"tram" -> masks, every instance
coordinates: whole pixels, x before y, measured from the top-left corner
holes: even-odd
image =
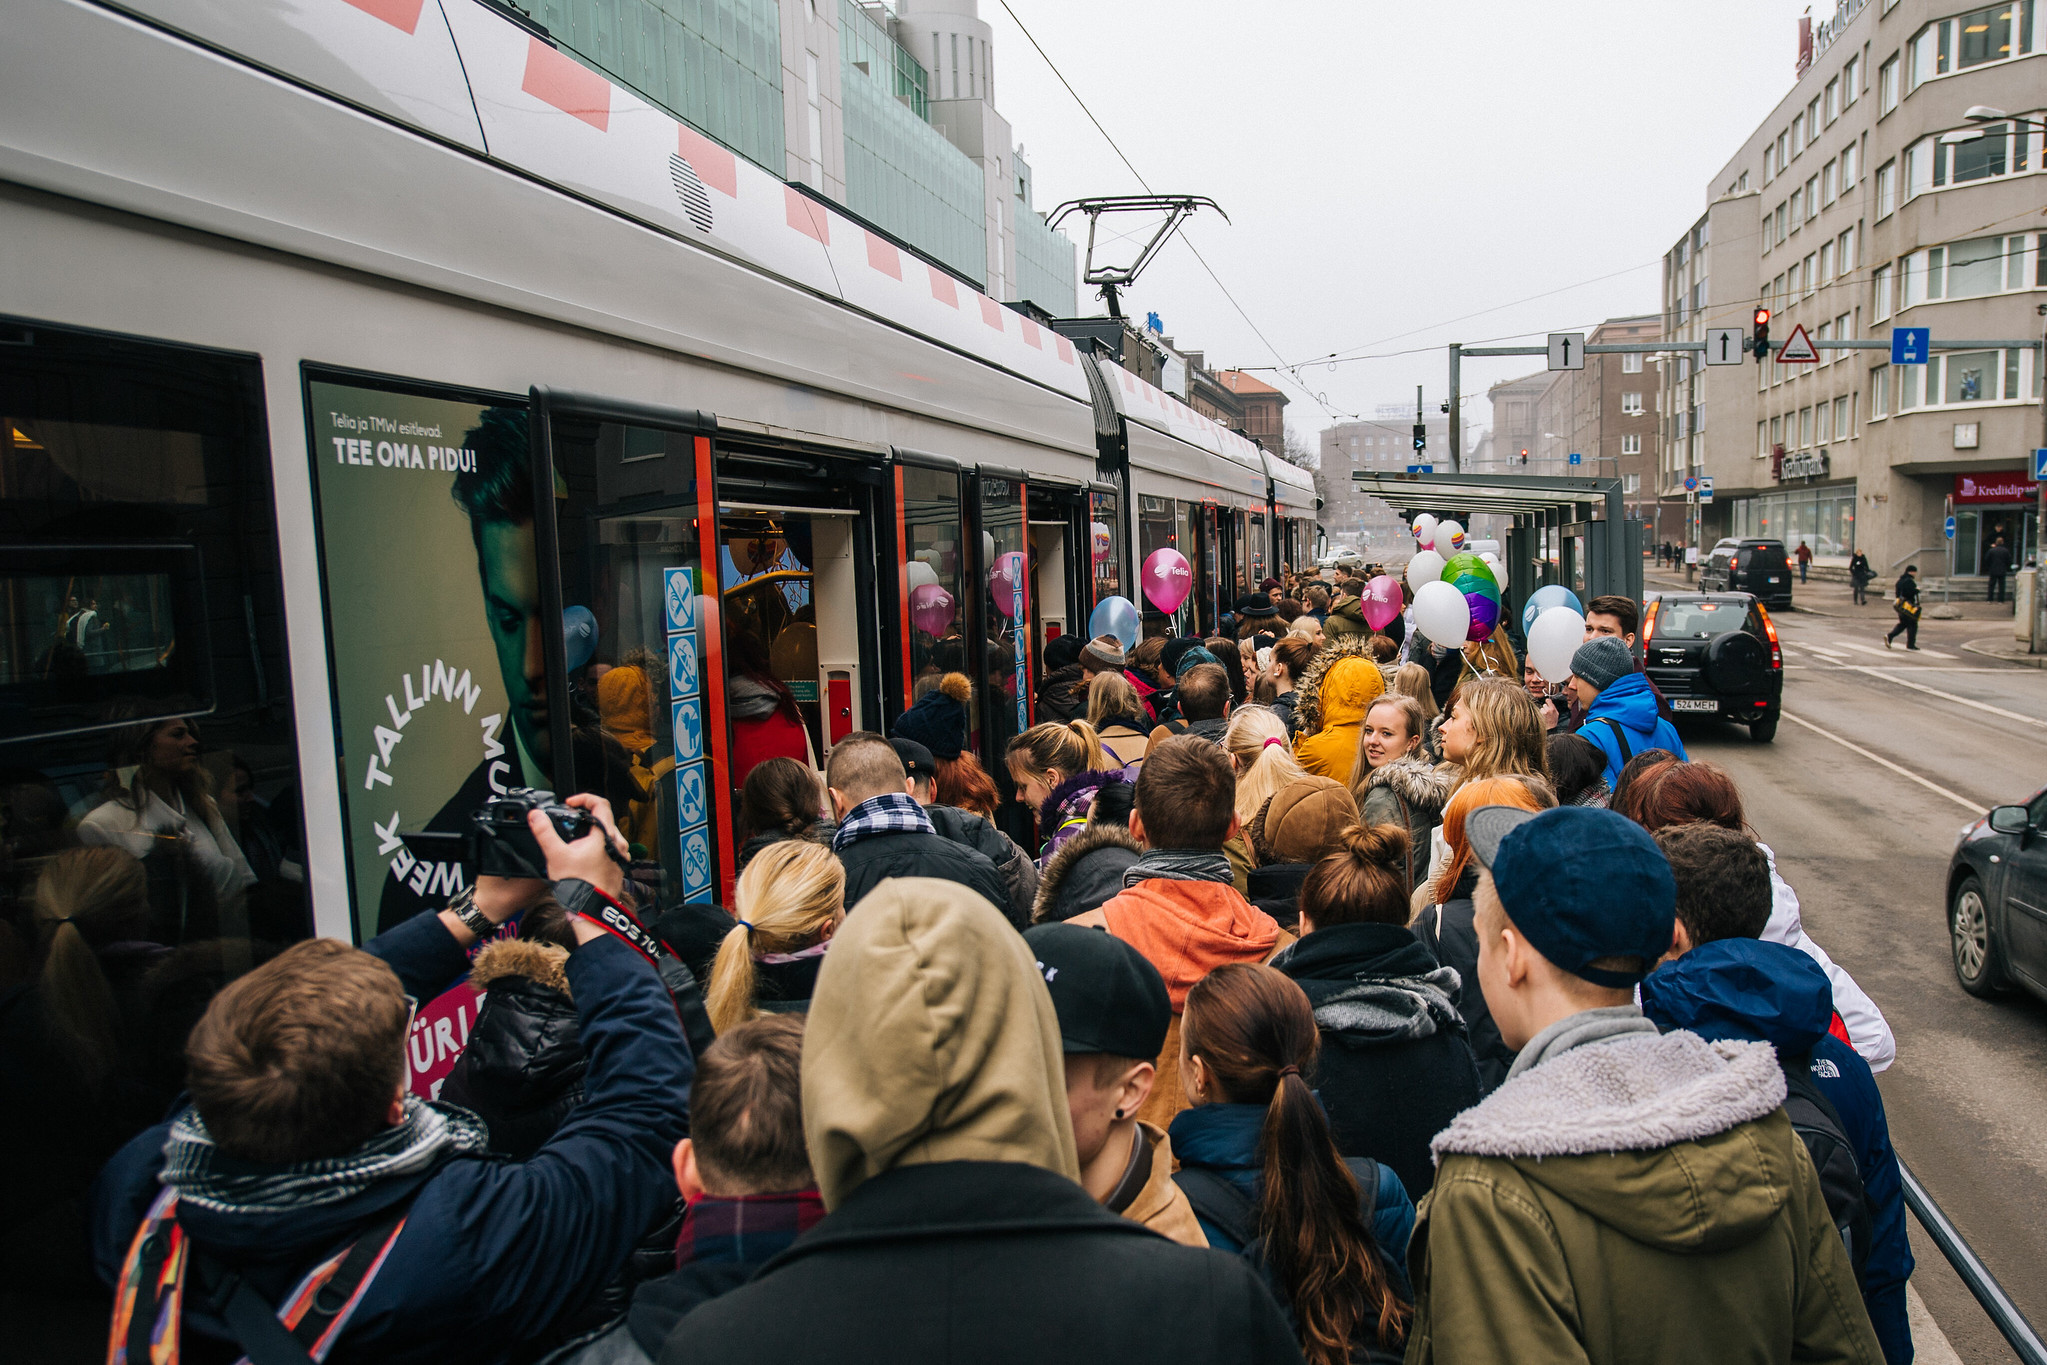
[[[737,784],[760,752],[792,745],[816,763],[851,730],[880,729],[950,672],[972,680],[971,745],[1006,792],[1003,745],[1031,720],[1043,646],[1118,593],[1146,606],[1146,631],[1212,632],[1237,595],[1312,552],[1314,493],[1308,476],[821,199],[739,159],[479,0],[325,0],[245,6],[206,0],[18,0],[0,48],[0,784],[16,866],[77,838],[112,840],[171,865],[154,932],[172,944],[208,936],[364,938],[458,890],[462,869],[413,852],[403,833],[455,827],[486,794],[525,784],[611,794],[672,901],[725,902],[733,874]],[[1169,616],[1134,592],[1136,566],[1161,547],[1187,555],[1195,591]]]

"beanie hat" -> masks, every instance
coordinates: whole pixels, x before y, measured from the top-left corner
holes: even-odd
[[[1586,682],[1599,691],[1603,691],[1619,679],[1634,672],[1634,660],[1629,647],[1621,640],[1612,636],[1597,636],[1581,645],[1573,656],[1571,669],[1572,675]]]
[[[1126,654],[1119,639],[1113,635],[1100,635],[1087,642],[1082,649],[1083,654],[1105,668],[1120,671],[1126,666]]]
[[[937,686],[926,692],[911,708],[900,715],[890,728],[890,737],[913,741],[926,747],[938,761],[959,759],[966,742],[968,717],[966,707],[972,696],[972,682],[962,673],[946,673]]]
[[[1083,649],[1083,642],[1076,637],[1069,635],[1060,635],[1047,642],[1042,651],[1043,670],[1048,673],[1077,663]]]
[[[1176,637],[1167,641],[1162,649],[1159,660],[1159,666],[1165,673],[1176,676],[1181,671],[1180,664],[1185,655],[1191,650],[1201,648],[1201,641],[1193,637]]]
[[[1183,677],[1191,669],[1203,664],[1214,664],[1220,666],[1220,660],[1203,645],[1197,644],[1183,652],[1179,657],[1178,667],[1173,670],[1176,678]]]

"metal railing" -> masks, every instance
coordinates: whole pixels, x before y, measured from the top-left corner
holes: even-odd
[[[2041,1338],[1902,1159],[1899,1168],[1907,1206],[2024,1365],[2047,1365],[2047,1346]]]

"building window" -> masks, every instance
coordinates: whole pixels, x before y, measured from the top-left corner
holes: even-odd
[[[1625,456],[1641,455],[1641,434],[1624,434],[1621,438],[1621,454]]]
[[[1798,444],[1800,449],[1809,448],[1813,443],[1813,410],[1809,407],[1800,409],[1798,416],[1799,438]]]
[[[1824,446],[1832,440],[1831,404],[1822,403],[1816,406],[1816,424],[1815,443]]]
[[[1876,173],[1876,216],[1879,221],[1891,215],[1896,207],[1896,161],[1892,160],[1879,167]]]
[[[1898,79],[1898,59],[1895,55],[1880,66],[1878,82],[1879,104],[1879,117],[1888,114],[1897,106],[1899,96]]]
[[[2037,287],[2027,282],[2039,272],[2026,269],[2030,238],[2024,235],[1970,239],[1916,252],[1905,258],[1905,307],[1931,300],[1977,297]]]
[[[1851,140],[1843,150],[1840,159],[1840,191],[1845,195],[1857,182],[1857,169],[1859,161],[1859,144]]]
[[[1790,134],[1788,130],[1780,131],[1775,146],[1776,155],[1775,159],[1778,172],[1781,173],[1788,164],[1789,158],[1789,144]]]
[[[1833,339],[1831,323],[1822,322],[1815,329],[1813,337],[1819,357],[1819,365],[1823,366],[1829,364],[1836,353],[1828,349],[1821,348],[1817,343],[1824,343]]]
[[[1989,124],[1922,139],[1906,151],[1908,198],[1937,189],[2028,172],[2040,166],[2037,132],[2029,131],[2036,119]]]
[[[1624,353],[1621,357],[1621,368],[1623,373],[1640,373],[1643,369],[1644,354],[1639,352]]]
[[[1783,443],[1784,437],[1782,416],[1771,417],[1769,424],[1769,444],[1770,450]],[[1769,449],[1761,453],[1768,454]]]
[[[1807,140],[1805,115],[1801,114],[1793,117],[1790,129],[1790,148],[1792,157],[1797,157],[1804,150]]]
[[[1861,72],[1859,55],[1850,57],[1845,66],[1842,81],[1842,110],[1852,106],[1858,97]]]
[[[1803,212],[1804,192],[1801,188],[1792,191],[1788,201],[1790,231],[1796,231],[1802,224],[1806,216]]]
[[[1789,203],[1780,203],[1775,212],[1775,242],[1780,245],[1785,241],[1789,222]]]
[[[1847,275],[1856,268],[1856,230],[1851,227],[1844,230],[1837,239],[1836,258],[1836,269],[1842,275]]]
[[[1872,397],[1870,415],[1872,420],[1883,419],[1887,414],[1887,405],[1889,390],[1890,366],[1881,366],[1870,369],[1870,390]]]
[[[1830,241],[1822,244],[1819,254],[1819,279],[1822,284],[1830,283],[1835,276],[1834,257],[1835,242]]]
[[[1803,277],[1804,287],[1802,297],[1810,297],[1816,290],[1818,286],[1816,271],[1816,253],[1805,256],[1803,263]]]
[[[1820,180],[1824,206],[1832,206],[1837,196],[1837,179],[1838,161],[1828,161],[1823,168]]]
[[[1889,319],[1892,309],[1892,292],[1893,270],[1890,264],[1877,267],[1872,273],[1872,315],[1874,320],[1879,322]]]
[[[1843,395],[1833,401],[1833,416],[1834,436],[1836,440],[1845,440],[1850,438],[1850,417],[1852,406],[1849,396]]]
[[[1817,217],[1820,211],[1820,177],[1816,174],[1805,183],[1806,220],[1810,220]]]
[[[1909,45],[1910,83],[1915,90],[1923,82],[1981,65],[2010,60],[2034,51],[2035,4],[2006,2],[1934,22],[1919,32]]]
[[[1838,116],[1840,111],[1840,82],[1838,78],[1826,85],[1824,95],[1826,124],[1830,126]]]
[[[1816,95],[1808,106],[1806,117],[1808,144],[1816,143],[1819,137],[1821,126],[1822,96]]]
[[[1769,422],[1758,420],[1757,425],[1757,440],[1755,454],[1757,458],[1765,458],[1769,453]]]
[[[1640,415],[1643,411],[1643,402],[1641,393],[1625,392],[1621,396],[1621,410],[1624,415]]]

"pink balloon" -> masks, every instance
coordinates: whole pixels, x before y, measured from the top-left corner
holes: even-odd
[[[1157,609],[1170,615],[1182,605],[1191,592],[1192,577],[1190,564],[1180,552],[1171,548],[1160,548],[1149,554],[1142,565],[1141,582],[1145,597]]]
[[[1005,617],[1015,614],[1017,593],[1022,589],[1028,572],[1026,555],[1019,550],[1000,554],[990,574],[990,593],[997,608]]]
[[[1387,575],[1381,575],[1369,580],[1361,604],[1361,611],[1367,623],[1375,631],[1382,630],[1401,614],[1404,603],[1399,580]]]
[[[909,600],[912,621],[917,629],[934,637],[942,636],[955,620],[956,609],[953,597],[944,587],[934,584],[925,584],[912,589]]]

